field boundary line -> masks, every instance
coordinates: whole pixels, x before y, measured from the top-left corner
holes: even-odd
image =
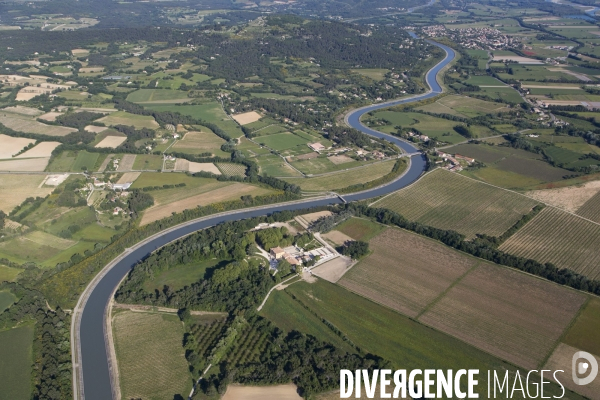
[[[381,201],[386,198],[397,193],[402,190],[407,189],[411,187],[421,180],[423,178],[429,174],[441,168],[437,167],[432,170],[429,171],[424,174],[422,174],[419,178],[409,185],[405,186],[405,187],[398,190],[390,193],[367,205],[370,207]]]
[[[479,261],[474,262],[476,263],[451,283],[450,285],[428,304],[425,306],[421,312],[420,311],[414,319],[418,321],[420,317],[428,311],[444,297],[445,297],[447,293],[459,283],[468,275],[473,271],[479,267],[483,260],[477,260]]]
[[[509,189],[498,186],[482,181],[472,178],[468,176],[458,174],[458,175],[476,182],[482,183],[492,187],[504,190],[521,196],[526,197],[546,206],[557,210],[577,217],[581,219],[589,222],[600,227],[600,223],[594,221],[581,216],[577,214],[539,200],[525,194]]]
[[[570,322],[565,328],[562,333],[551,348],[546,356],[542,359],[538,365],[538,368],[543,368],[544,366],[560,344],[563,343],[563,340],[583,311],[591,301],[592,297],[587,296],[585,300],[581,306],[578,311]]]

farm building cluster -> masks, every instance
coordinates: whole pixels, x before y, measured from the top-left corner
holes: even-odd
[[[476,159],[458,154],[449,154],[442,151],[436,150],[435,155],[440,159],[435,161],[436,164],[449,171],[456,172],[462,171],[463,167],[466,165],[470,165],[474,163]]]

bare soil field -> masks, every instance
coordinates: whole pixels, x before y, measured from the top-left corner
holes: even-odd
[[[43,183],[44,185],[53,186],[57,186],[66,180],[69,176],[68,174],[61,174],[59,175],[48,175]]]
[[[342,245],[346,242],[349,241],[353,241],[355,240],[351,237],[341,232],[336,230],[333,230],[329,232],[321,235],[323,238],[327,239],[337,245]]]
[[[186,209],[192,209],[198,206],[202,206],[223,201],[237,200],[244,195],[261,195],[269,192],[269,190],[246,184],[240,183],[236,183],[207,192],[169,203],[151,207],[145,211],[141,220],[140,225],[144,225],[161,219],[169,216],[174,212],[178,213]]]
[[[119,163],[118,171],[125,171],[132,170],[136,158],[136,154],[125,154],[121,159]]]
[[[0,161],[0,171],[27,172],[35,172],[44,171],[47,166],[49,161],[49,157],[47,158],[23,159],[16,159],[5,161]]]
[[[292,384],[285,384],[287,385],[267,386],[251,386],[229,385],[225,394],[223,395],[222,400],[263,400],[267,399],[288,400],[298,400],[302,399],[297,392],[297,387]]]
[[[237,122],[241,125],[245,125],[258,121],[262,116],[256,112],[252,111],[250,112],[234,115],[231,117]]]
[[[71,52],[74,55],[85,55],[89,54],[89,50],[85,49],[72,49]]]
[[[576,214],[600,224],[600,191],[592,197],[587,201],[578,209]]]
[[[328,211],[322,211],[320,212],[310,213],[295,217],[295,220],[301,225],[305,228],[313,222],[317,220],[322,217],[327,217],[332,215],[332,212]]]
[[[95,147],[98,148],[115,148],[117,147],[127,140],[127,136],[107,136],[99,142]],[[93,127],[96,128],[101,128],[99,127]],[[102,129],[103,130],[107,128]]]
[[[574,318],[586,299],[583,294],[538,278],[499,266],[482,263],[454,286],[436,303],[432,306],[420,317],[419,321],[458,338],[476,347],[524,368],[534,369],[548,354]]]
[[[43,134],[51,136],[65,136],[78,130],[76,129],[67,127],[47,125],[25,117],[9,116],[5,114],[0,114],[0,123],[13,130],[20,132],[39,134]]]
[[[214,163],[203,163],[191,162],[187,160],[183,159],[177,159],[175,165],[175,170],[182,171],[188,171],[192,173],[201,172],[201,171],[206,172],[210,172],[216,175],[221,175],[221,173]]]
[[[426,175],[414,184],[398,191],[374,203],[375,207],[391,209],[410,220],[415,221],[438,228],[454,230],[470,238],[474,237],[478,233],[494,236],[499,236],[507,230],[532,209],[538,202],[525,196],[488,185],[442,169],[438,169]]]
[[[345,155],[337,155],[335,156],[331,156],[327,158],[332,162],[332,163],[337,165],[355,161],[354,159]]]
[[[131,182],[133,183],[141,174],[141,172],[127,172],[129,173],[124,173],[117,182],[118,184],[122,184]]]
[[[94,133],[100,133],[108,129],[108,127],[97,126],[93,125],[89,125],[84,128],[85,132],[86,131]],[[96,147],[101,147],[103,146],[96,145]],[[104,146],[107,147],[111,147],[109,146]]]
[[[309,153],[296,156],[294,157],[298,160],[305,160],[314,158],[318,157],[319,153],[313,152]]]
[[[600,279],[600,225],[586,220],[552,207],[547,207],[498,248],[508,253],[536,260],[543,263],[549,262],[560,268],[567,268],[593,279]]]
[[[29,150],[28,150],[15,158],[28,158],[45,157],[49,157],[52,155],[52,151],[62,143],[59,142],[41,142]]]
[[[339,281],[340,285],[354,292],[411,317],[415,317],[451,285],[457,279],[478,263],[477,259],[463,255],[435,241],[396,228],[388,228],[369,242],[373,253],[356,265]]]
[[[332,283],[336,283],[343,277],[345,273],[349,271],[351,267],[355,264],[349,257],[341,256],[334,259],[324,263],[316,267],[311,270],[312,274],[319,277]]]
[[[0,143],[2,144],[0,147],[0,159],[10,159],[16,154],[30,144],[35,143],[35,139],[30,139],[13,137],[2,134],[0,134]]]
[[[590,199],[596,194],[600,192],[600,181],[592,181],[576,186],[571,186],[562,188],[538,190],[530,191],[525,193],[526,195],[544,203],[575,213]]]
[[[600,379],[596,378],[594,381],[587,385],[581,386],[574,383],[572,379],[572,357],[579,349],[570,346],[563,343],[560,343],[551,356],[545,365],[543,369],[562,370],[565,372],[558,375],[560,381],[565,387],[592,399],[599,399],[598,395],[600,392]],[[600,356],[594,355],[599,365],[600,365]],[[552,379],[552,375],[550,374],[548,379]]]
[[[0,210],[1,210],[8,214],[14,207],[22,203],[27,197],[44,197],[53,191],[53,188],[46,188],[40,187],[46,177],[43,175],[33,175],[17,174],[13,175],[9,174],[0,174]]]
[[[56,112],[49,112],[37,117],[40,119],[42,119],[48,121],[55,121],[58,116],[62,115],[62,113]]]

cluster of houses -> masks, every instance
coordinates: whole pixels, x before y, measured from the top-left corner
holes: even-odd
[[[270,255],[274,261],[286,260],[291,266],[297,267],[318,257],[319,261],[325,261],[336,257],[336,254],[326,247],[322,247],[308,251],[307,251],[295,246],[290,246],[286,248],[276,247],[270,249]]]
[[[132,183],[133,182],[121,183],[122,184],[101,181],[96,177],[93,178],[94,182],[93,183],[94,187],[99,188],[106,188],[111,189],[117,191],[123,191],[127,190],[131,187]]]
[[[464,164],[470,165],[474,163],[476,159],[458,154],[451,155],[442,151],[437,150],[435,154],[442,159],[435,162],[438,164],[446,163],[441,167],[453,172],[457,172],[462,171]]]
[[[522,45],[519,38],[506,35],[497,29],[489,27],[457,29],[448,29],[443,25],[435,25],[422,28],[424,33],[430,37],[435,37],[446,36],[468,49],[478,49],[489,50],[509,48],[517,48]]]
[[[416,138],[423,142],[427,142],[431,139],[426,135],[418,134],[414,132],[410,131],[412,132],[408,132],[408,135],[411,137]]]

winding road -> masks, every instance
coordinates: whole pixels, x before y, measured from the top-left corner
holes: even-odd
[[[104,268],[87,287],[73,311],[71,333],[71,340],[73,363],[73,391],[75,400],[100,400],[115,399],[118,392],[118,382],[113,382],[111,368],[114,364],[112,360],[112,344],[108,342],[106,332],[111,329],[106,318],[110,302],[118,285],[134,265],[150,253],[172,241],[199,230],[224,222],[266,215],[278,211],[293,210],[342,203],[342,198],[330,196],[248,209],[213,215],[179,225],[158,233],[130,248]],[[381,103],[357,109],[347,114],[345,121],[350,126],[372,136],[385,139],[399,146],[407,153],[418,153],[418,149],[409,143],[397,138],[366,127],[360,121],[361,116],[368,112],[396,105],[419,101],[436,96],[442,92],[442,88],[437,79],[440,71],[456,57],[454,51],[448,47],[432,41],[428,42],[441,48],[446,52],[446,57],[426,73],[426,81],[431,89],[426,93],[408,98]],[[376,188],[343,196],[347,202],[367,199],[387,194],[405,187],[418,179],[424,171],[426,163],[425,157],[421,153],[411,156],[408,170],[394,181]]]

